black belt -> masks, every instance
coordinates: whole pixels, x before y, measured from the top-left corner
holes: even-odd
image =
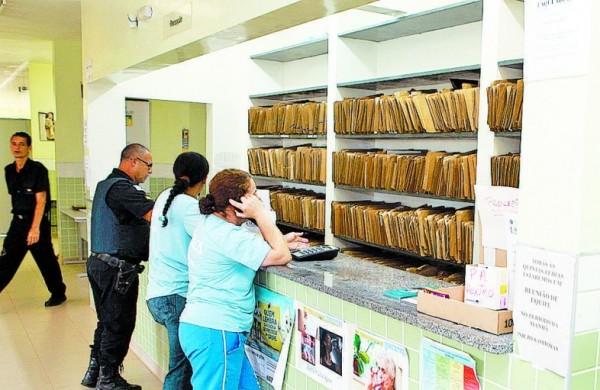
[[[32,218],[33,215],[29,214],[13,214],[14,216],[15,217],[21,220],[29,219]]]
[[[91,255],[113,267],[118,268],[122,266],[124,264],[132,266],[133,264],[129,263],[124,260],[119,259],[109,254],[103,253],[98,254],[98,253],[91,252]]]

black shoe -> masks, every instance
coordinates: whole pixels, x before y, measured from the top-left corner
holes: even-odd
[[[142,390],[141,386],[133,384],[129,384],[119,373],[119,369],[115,367],[105,366],[100,366],[100,375],[97,382],[96,390]]]
[[[61,304],[67,300],[67,298],[65,294],[59,295],[54,295],[54,294],[44,303],[45,307],[49,307],[56,306]]]
[[[93,351],[90,358],[89,365],[87,369],[81,382],[81,385],[91,388],[95,388],[98,380],[100,368],[97,356]]]

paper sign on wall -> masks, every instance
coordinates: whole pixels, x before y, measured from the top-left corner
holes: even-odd
[[[505,222],[507,242],[507,258],[508,280],[508,285],[509,289],[508,296],[508,308],[512,310],[514,302],[514,295],[517,265],[517,259],[516,255],[518,231],[518,224],[517,215],[511,215],[506,216]]]
[[[578,76],[589,72],[591,47],[590,46],[591,32],[592,0],[533,0],[525,2],[525,23],[527,27],[525,37],[525,52],[527,56],[524,75],[526,82],[554,78]]]
[[[517,215],[519,202],[518,189],[509,187],[489,186],[475,185],[476,197],[476,206],[481,222],[481,227],[482,243],[484,247],[489,248],[507,249],[506,216],[513,215]]]
[[[420,371],[421,375],[420,382],[420,390],[442,389],[463,390],[480,390],[480,385],[476,371],[476,363],[472,357],[466,353],[430,340],[426,338],[421,338]]]
[[[553,371],[562,376],[567,376],[571,354],[570,342],[573,330],[573,322],[571,313],[574,307],[575,287],[575,275],[576,259],[574,255],[564,254],[520,245],[517,249],[517,267],[514,313],[514,333],[519,353],[523,359],[530,361],[536,365]]]
[[[354,334],[353,347],[354,352],[353,357],[353,377],[355,386],[352,388],[369,390],[376,389],[397,390],[408,389],[409,383],[409,365],[408,356],[405,348],[397,344],[387,340],[382,339],[367,332],[357,329]]]
[[[346,323],[342,321],[297,303],[296,368],[308,376],[330,389],[347,389],[351,372],[352,344],[350,340],[352,335]]]

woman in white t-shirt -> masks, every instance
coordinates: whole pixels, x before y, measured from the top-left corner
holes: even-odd
[[[169,340],[169,370],[165,378],[163,390],[191,389],[191,367],[180,346],[178,332],[180,315],[185,305],[188,286],[188,275],[187,254],[192,234],[200,219],[205,218],[200,213],[197,197],[204,187],[209,169],[208,161],[200,154],[193,152],[179,154],[172,167],[175,178],[174,186],[162,192],[156,201],[151,223],[149,263],[149,280],[147,288],[147,305],[155,321],[166,327]]]

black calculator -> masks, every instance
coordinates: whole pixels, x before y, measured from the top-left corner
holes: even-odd
[[[293,260],[298,261],[309,261],[326,260],[330,260],[336,257],[339,251],[339,248],[329,245],[319,245],[293,251],[292,252],[292,256]]]

